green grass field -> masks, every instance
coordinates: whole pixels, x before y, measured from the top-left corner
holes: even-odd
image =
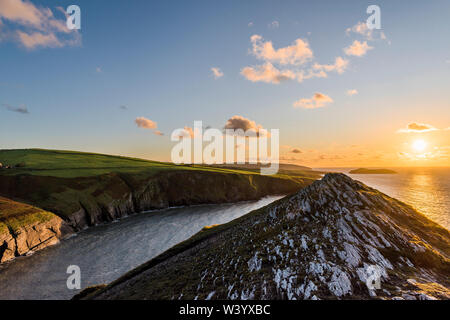
[[[26,174],[66,178],[85,177],[100,175],[113,172],[120,173],[137,173],[141,171],[156,173],[165,170],[200,170],[204,171],[238,173],[257,174],[257,172],[248,170],[217,168],[213,167],[193,165],[179,165],[135,158],[73,151],[50,150],[40,149],[19,149],[15,150],[0,150],[0,162],[4,166],[8,165],[14,167],[11,169],[0,169],[0,175],[11,175]],[[21,163],[24,167],[15,167]]]
[[[0,196],[0,234],[9,230],[15,232],[20,228],[29,224],[37,222],[45,222],[50,220],[56,216],[49,212],[43,210],[39,208],[18,202]]]
[[[208,172],[233,173],[246,174],[255,174],[259,175],[260,169],[249,169],[244,166],[241,168],[237,166],[235,168],[197,165],[181,165],[128,157],[92,153],[72,151],[37,149],[16,149],[14,150],[0,150],[0,162],[4,166],[8,165],[14,168],[9,169],[0,169],[0,175],[13,175],[28,174],[33,175],[65,178],[88,177],[111,173],[135,173],[144,172],[148,174],[161,172],[167,170],[198,170]],[[292,176],[308,178],[317,178],[319,174],[308,170],[290,170],[280,169],[279,174],[275,175],[281,177],[288,178]],[[15,167],[19,164],[23,166]]]

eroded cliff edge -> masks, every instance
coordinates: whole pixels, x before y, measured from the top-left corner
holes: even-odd
[[[69,234],[73,231],[66,222],[54,214],[32,206],[20,203],[0,196],[0,212],[2,213],[0,217],[0,263],[2,263],[30,253],[58,243],[60,238],[65,235]]]
[[[93,299],[373,299],[450,299],[450,235],[448,230],[431,221],[407,205],[342,174],[329,174],[295,194],[224,225],[204,230],[190,239],[176,246],[132,271],[105,287],[93,288],[77,297]],[[380,281],[380,289],[369,288],[366,281],[374,274],[369,268],[377,268]]]

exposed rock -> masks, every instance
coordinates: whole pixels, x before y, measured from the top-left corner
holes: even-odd
[[[0,263],[8,261],[20,256],[27,255],[59,242],[59,239],[69,234],[75,232],[64,220],[53,214],[32,206],[0,197]]]
[[[450,259],[450,232],[433,222],[410,207],[342,174],[327,174],[323,179],[294,194],[224,225],[206,229],[193,237],[125,275],[106,287],[90,293],[87,298],[100,299],[323,299],[450,299]]]

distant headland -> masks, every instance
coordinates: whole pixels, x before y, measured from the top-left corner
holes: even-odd
[[[357,168],[359,169],[355,169],[348,172],[351,174],[396,174],[397,172],[393,170],[387,169],[375,169],[361,168]]]

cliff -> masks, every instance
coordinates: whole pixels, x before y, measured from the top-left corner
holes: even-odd
[[[45,244],[37,245],[35,232],[44,240],[47,230],[55,230],[55,239],[42,241],[47,245],[54,243],[60,236],[60,224],[65,226],[65,234],[78,231],[97,224],[111,221],[133,213],[176,206],[255,200],[267,195],[292,193],[313,182],[315,178],[311,173],[306,178],[300,175],[292,176],[284,175],[262,176],[257,173],[241,170],[222,169],[197,166],[181,166],[138,159],[66,151],[34,150],[0,150],[0,160],[12,164],[14,168],[0,170],[0,196],[16,200],[9,203],[10,208],[15,207],[15,214],[8,214],[5,208],[0,208],[0,220],[7,224],[18,216],[28,216],[21,224],[21,229],[13,232],[6,231],[12,229],[4,226],[5,234],[0,236],[0,262],[43,248]],[[46,219],[44,225],[37,215],[22,214],[28,204],[52,217],[51,222]],[[16,162],[24,165],[15,166]],[[16,240],[20,241],[14,246]]]
[[[311,183],[314,179],[284,178],[237,173],[179,170],[174,171],[166,171],[155,174],[144,171],[137,173],[113,173],[90,177],[67,178],[26,175],[4,176],[0,178],[0,193],[16,199],[29,203],[56,214],[65,220],[76,230],[80,230],[86,227],[113,220],[137,212],[168,207],[200,204],[234,202],[246,200],[255,200],[270,194],[290,194]]]
[[[72,231],[62,219],[55,215],[35,207],[13,201],[0,196],[0,263],[11,260],[18,256],[29,254],[31,252],[39,250],[51,245],[58,243],[60,238],[66,234]]]
[[[105,287],[91,288],[77,297],[91,299],[450,299],[450,235],[448,230],[431,221],[407,205],[342,174],[327,174],[324,178],[294,194],[224,225],[206,228],[190,239],[176,246],[132,271]]]

